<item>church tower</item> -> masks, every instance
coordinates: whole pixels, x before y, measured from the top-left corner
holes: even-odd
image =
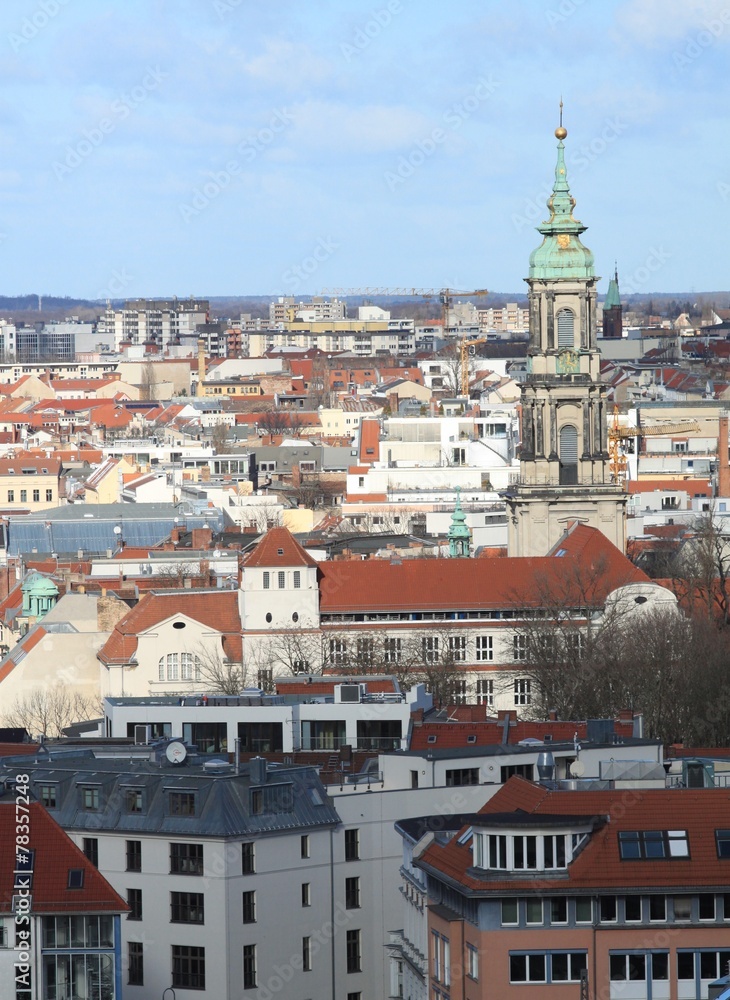
[[[603,338],[619,338],[623,337],[622,314],[622,307],[619,289],[618,273],[616,267],[613,279],[610,279],[607,294],[603,306]]]
[[[527,360],[527,376],[521,390],[522,430],[519,483],[505,495],[509,520],[509,553],[513,556],[542,556],[554,546],[570,523],[577,520],[599,529],[623,552],[625,548],[625,493],[611,482],[608,451],[606,389],[600,378],[600,353],[597,346],[597,283],[593,255],[579,240],[586,227],[572,215],[575,204],[567,180],[561,103],[561,125],[554,133],[558,139],[554,189],[547,203],[551,217],[537,228],[544,240],[531,255],[528,281],[529,291],[530,341]]]

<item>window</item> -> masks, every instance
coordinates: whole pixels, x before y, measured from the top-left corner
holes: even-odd
[[[543,909],[543,899],[536,897],[528,897],[525,901],[525,918],[527,924],[542,924],[544,920]]]
[[[268,571],[264,571],[263,576],[263,589],[270,589],[270,574]]]
[[[477,703],[492,706],[494,705],[494,679],[484,679],[476,681],[476,691]]]
[[[191,843],[170,843],[170,872],[174,874],[203,875],[203,845]]]
[[[576,485],[578,480],[578,432],[575,426],[566,425],[560,428],[559,437],[559,485]]]
[[[286,583],[286,575],[284,571],[279,571],[277,575],[278,589],[285,589]]]
[[[130,910],[127,915],[127,920],[142,921],[142,890],[138,888],[129,888],[127,891],[127,900]]]
[[[158,681],[177,681],[179,678],[179,658],[177,653],[171,653],[161,657],[158,663]]]
[[[698,912],[699,920],[704,921],[715,921],[716,917],[715,895],[707,893],[700,893],[698,899]]]
[[[256,895],[255,891],[245,891],[242,895],[242,922],[245,924],[256,922]]]
[[[718,859],[719,858],[730,858],[730,830],[715,830]]]
[[[587,968],[587,952],[576,952],[568,953],[554,952],[550,954],[551,978],[552,982],[580,982],[582,974]]]
[[[51,489],[46,489],[45,497],[47,502],[52,502],[53,500],[53,490]]]
[[[359,829],[349,829],[345,831],[345,861],[353,861],[361,859],[360,858]]]
[[[653,831],[622,831],[618,833],[620,855],[623,860],[689,858],[689,848],[687,832],[680,830],[672,830],[666,831],[657,830]]]
[[[422,639],[422,655],[425,663],[434,663],[439,661],[439,638],[434,636],[424,636]]]
[[[546,978],[545,971],[545,954],[515,955],[510,953],[510,982],[545,982]]]
[[[205,949],[201,947],[172,945],[172,987],[205,990]]]
[[[311,888],[310,883],[302,883],[301,888],[301,903],[302,907],[307,907],[311,906]]]
[[[68,876],[67,887],[70,889],[82,889],[84,885],[84,869],[74,869],[68,869]]]
[[[15,502],[14,501],[15,497],[15,491],[13,490],[8,490],[7,497],[9,503]]]
[[[367,637],[357,639],[357,656],[358,664],[367,667],[372,665],[374,654],[374,639]]]
[[[306,859],[310,857],[310,840],[309,835],[302,835],[300,838],[300,858]]]
[[[311,971],[311,956],[310,937],[305,935],[302,939],[302,971],[306,972]]]
[[[544,864],[545,869],[561,869],[566,867],[565,835],[548,835],[543,838]]]
[[[143,944],[140,942],[128,942],[128,977],[127,981],[129,985],[144,985],[143,952]]]
[[[360,930],[348,930],[346,933],[346,952],[347,974],[361,972],[361,934]]]
[[[600,918],[601,922],[615,922],[617,918],[616,903],[616,896],[602,896],[600,899]]]
[[[94,866],[98,868],[98,838],[85,838],[83,840],[83,852],[86,857]]]
[[[450,636],[448,641],[449,643],[449,651],[450,657],[453,662],[465,662],[467,657],[466,654],[466,636]]]
[[[491,636],[482,635],[476,637],[476,661],[493,661],[493,637]]]
[[[309,673],[310,671],[310,661],[303,659],[295,659],[292,664],[292,671],[294,674]]]
[[[143,796],[142,789],[137,789],[127,788],[124,792],[124,808],[126,813],[141,813],[143,810]]]
[[[591,898],[584,897],[580,897],[575,900],[575,919],[576,923],[590,923],[593,919],[593,907]]]
[[[345,879],[345,903],[346,909],[355,909],[360,908],[360,877],[350,877]]]
[[[531,703],[531,679],[522,678],[514,680],[514,704],[518,706],[523,705],[527,705]]]
[[[610,982],[641,981],[646,980],[646,956],[642,954],[610,954]]]
[[[201,660],[197,655],[190,653],[180,653],[181,680],[201,680]]]
[[[139,872],[142,870],[141,855],[141,841],[137,840],[126,840],[126,871],[131,872]]]
[[[537,868],[537,837],[532,835],[525,835],[513,837],[514,863],[515,870],[532,870]]]
[[[256,948],[255,944],[243,945],[243,989],[251,989],[257,987],[257,975]]]
[[[666,921],[666,897],[662,895],[651,895],[649,898],[649,917],[650,921],[657,921],[662,922]]]
[[[203,893],[185,892],[170,892],[170,899],[171,914],[170,921],[174,923],[183,923],[204,924],[204,897]]]
[[[562,924],[567,923],[567,899],[564,897],[554,897],[550,899],[550,920],[551,924]]]
[[[273,668],[262,668],[257,670],[257,687],[263,691],[269,691],[273,690]]]
[[[691,920],[692,914],[692,898],[689,896],[675,896],[673,900],[673,911],[675,921],[687,921]]]
[[[650,954],[651,964],[651,979],[655,981],[667,981],[669,978],[669,956],[667,952],[654,952]]]
[[[630,895],[625,897],[624,903],[625,909],[625,922],[641,922],[642,918],[642,912],[641,897],[637,895]]]
[[[176,791],[171,791],[169,794],[169,807],[171,816],[195,816],[196,812],[196,797],[194,792]]]
[[[10,921],[6,918],[0,917],[0,949],[7,949],[10,945],[10,937],[9,933]]]
[[[301,572],[296,570],[293,574],[293,585],[294,589],[301,589]]]
[[[401,638],[386,638],[384,641],[384,657],[385,663],[399,663],[401,659],[402,649],[402,642]]]
[[[446,770],[446,786],[449,787],[465,785],[479,785],[479,767],[476,768],[470,768]]]
[[[332,665],[337,666],[346,666],[346,643],[344,639],[331,638],[329,643],[330,657]]]
[[[527,658],[528,636],[520,633],[513,636],[513,660],[518,661],[525,661]]]
[[[27,490],[21,488],[20,493],[20,502],[27,502]]]
[[[40,490],[35,488],[32,492],[33,502],[40,502]]]
[[[515,925],[519,923],[518,899],[503,899],[501,902],[501,921],[502,925]]]
[[[490,834],[488,838],[488,867],[491,869],[507,869],[507,837],[503,835],[496,835]]]
[[[559,311],[557,315],[558,348],[575,348],[574,326],[575,322],[575,315],[571,310],[563,308]]]
[[[82,808],[86,811],[98,811],[100,804],[100,791],[98,787],[84,787],[82,790]]]
[[[255,874],[255,846],[254,842],[245,842],[241,844],[242,852],[242,874]]]
[[[476,981],[479,977],[479,954],[477,948],[472,945],[467,943],[466,948],[466,973],[469,978]]]

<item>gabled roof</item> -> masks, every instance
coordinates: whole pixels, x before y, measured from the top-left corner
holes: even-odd
[[[100,661],[106,664],[130,662],[136,652],[139,635],[178,614],[196,621],[223,635],[223,650],[232,662],[241,662],[242,651],[241,624],[236,591],[216,590],[207,591],[180,589],[175,591],[151,591],[141,598],[137,605],[115,625],[113,632],[98,654]]]
[[[496,562],[486,559],[440,559],[426,562],[416,559],[325,562],[319,564],[322,577],[320,609],[323,613],[361,612],[395,610],[456,610],[543,605],[546,591],[560,597],[561,602],[575,597],[578,607],[601,604],[610,592],[629,583],[649,582],[648,576],[632,564],[598,529],[577,523],[554,548],[550,555],[543,557],[505,557]]]
[[[102,875],[39,803],[31,802],[29,806],[29,846],[33,853],[32,908],[35,913],[71,913],[86,914],[103,912],[122,913],[129,909],[128,905],[112,888]],[[10,914],[12,906],[14,872],[16,868],[15,797],[7,796],[0,800],[0,913]],[[70,869],[83,870],[83,886],[79,889],[70,889],[68,885]]]
[[[614,892],[628,886],[635,893],[671,888],[686,892],[695,886],[722,889],[727,885],[727,860],[718,860],[715,829],[730,829],[730,800],[725,789],[630,789],[615,789],[603,791],[553,791],[513,776],[480,810],[480,815],[515,813],[515,822],[527,815],[538,817],[594,817],[597,821],[586,845],[564,872],[556,876],[542,875],[538,884],[543,894],[603,890]],[[473,856],[468,844],[460,844],[456,837],[445,845],[432,843],[415,863],[457,882],[467,891],[518,894],[535,891],[535,877],[501,879],[491,874],[488,880],[472,873]],[[621,860],[619,849],[618,832],[644,830],[687,831],[690,856],[656,860]],[[602,817],[611,821],[601,823]]]
[[[296,540],[288,529],[281,527],[276,527],[268,531],[245,561],[244,569],[260,567],[289,567],[304,566],[315,567],[317,563]]]

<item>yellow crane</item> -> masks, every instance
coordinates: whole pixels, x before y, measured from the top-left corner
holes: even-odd
[[[639,451],[641,438],[667,435],[695,433],[701,429],[697,421],[690,421],[631,427],[620,427],[619,422],[619,411],[618,406],[614,406],[612,425],[608,428],[610,468],[612,476],[615,482],[623,486],[626,475],[627,462],[625,454],[621,451],[620,442],[635,438],[639,441],[638,449]]]
[[[469,398],[469,368],[468,361],[470,348],[482,345],[488,342],[488,338],[478,338],[469,340],[462,338],[460,342],[460,381],[461,395]]]

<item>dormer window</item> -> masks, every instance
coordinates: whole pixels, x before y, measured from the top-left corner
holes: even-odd
[[[535,816],[513,824],[511,829],[506,829],[506,817],[484,823],[486,829],[474,828],[474,867],[494,872],[521,874],[528,872],[553,872],[565,870],[595,825],[590,819],[577,817],[576,825],[581,829],[577,832],[567,827],[564,821],[559,824],[546,817]],[[558,832],[552,832],[551,828],[558,828]]]

